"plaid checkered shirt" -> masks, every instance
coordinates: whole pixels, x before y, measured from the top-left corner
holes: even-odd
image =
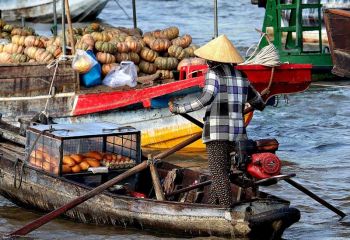
[[[247,101],[254,107],[254,104],[259,109],[263,101],[259,93],[252,87],[247,79],[243,77],[240,71],[236,70],[229,64],[221,64],[207,71],[205,79],[205,86],[200,97],[192,102],[180,105],[176,104],[175,103],[173,113],[186,113],[198,110],[206,106],[207,106],[204,122],[203,134],[202,138],[204,143],[215,140],[227,140],[232,142],[247,138],[244,123],[244,118],[243,114],[244,106]]]

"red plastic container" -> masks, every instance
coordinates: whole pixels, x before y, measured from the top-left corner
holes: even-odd
[[[311,82],[311,74],[312,64],[283,64],[275,68],[271,86],[269,94],[265,96],[265,100],[266,99],[273,95],[282,94],[293,93],[305,91],[309,86]],[[267,67],[260,65],[239,65],[235,67],[235,68],[243,73],[249,80],[256,89],[260,92],[267,88],[269,84],[272,71],[272,67]],[[185,66],[181,68],[180,73],[180,80],[197,77],[203,77],[207,71],[208,68],[207,65],[195,65],[191,66]]]
[[[283,64],[275,68],[269,95],[270,96],[278,94],[283,94],[299,92],[304,91],[308,88],[311,82],[311,74],[312,64]],[[267,67],[260,65],[238,65],[235,69],[242,71],[247,77],[254,87],[260,92],[266,88],[269,84],[272,71],[272,67]]]
[[[180,71],[179,80],[183,80],[189,78],[199,77],[204,76],[207,71],[208,67],[207,65],[193,65],[189,66],[185,66],[181,67]]]

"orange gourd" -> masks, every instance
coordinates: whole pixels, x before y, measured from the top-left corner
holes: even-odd
[[[78,165],[74,165],[76,166],[71,167],[71,169],[73,173],[77,173],[81,171],[81,167]]]
[[[136,40],[128,40],[130,41],[126,41],[126,43],[130,51],[137,53],[139,53],[141,51],[142,47],[140,43]]]
[[[81,169],[81,170],[85,171],[88,170],[88,169],[90,166],[87,161],[84,161],[79,164],[79,165]]]
[[[145,47],[141,50],[140,54],[141,58],[149,62],[154,62],[155,60],[159,55],[157,52],[150,49],[146,47]]]
[[[35,60],[38,62],[47,63],[53,60],[54,58],[54,57],[50,52],[45,50],[46,49],[38,48],[40,49],[36,52],[35,56]],[[41,51],[42,50],[44,51]]]
[[[113,54],[115,53],[117,49],[116,48],[113,44],[108,42],[96,41],[95,45],[95,49],[100,52],[103,52]]]
[[[25,38],[27,37],[19,35],[15,35],[13,36],[12,37],[12,43],[19,45],[22,45],[23,46],[25,42]]]
[[[15,63],[23,63],[29,61],[29,57],[23,54],[15,53],[11,55],[12,62]]]
[[[171,40],[178,37],[179,33],[179,29],[176,27],[170,27],[165,29],[161,31],[160,30],[159,37],[161,38],[165,38]]]
[[[86,34],[84,35],[83,35],[80,41],[81,42],[91,47],[92,49],[95,45],[95,41],[91,34]]]
[[[82,41],[79,41],[75,46],[76,49],[80,49],[85,51],[89,49],[91,49],[91,47],[89,45]]]
[[[24,49],[24,47],[23,46],[12,43],[8,43],[10,44],[6,44],[3,48],[3,52],[6,52],[10,54],[19,53],[23,53]]]
[[[100,31],[101,29],[101,25],[99,23],[93,22],[95,23],[92,23],[88,26],[91,30],[96,31]]]
[[[176,38],[172,40],[172,44],[175,45],[181,46],[183,48],[187,48],[192,42],[192,37],[188,34],[186,34],[181,37]]]
[[[186,66],[198,65],[202,65],[206,64],[206,61],[204,59],[200,58],[186,58],[182,60],[181,60],[178,65],[177,68],[178,71],[182,70],[181,69],[181,67]]]
[[[116,44],[117,50],[117,52],[122,53],[127,53],[129,52],[129,48],[127,43],[123,42],[119,42]]]
[[[62,167],[62,172],[65,173],[71,173],[72,171],[71,167],[68,165],[63,164]]]
[[[51,53],[54,57],[55,58],[56,58],[60,56],[62,52],[62,48],[59,46],[53,45],[51,45],[47,47],[46,50]],[[77,46],[76,48],[78,49]]]
[[[103,75],[107,75],[111,70],[116,68],[120,65],[116,63],[111,63],[109,64],[103,64],[102,67],[102,73]]]
[[[116,61],[119,63],[123,61],[129,61],[130,59],[130,55],[127,53],[117,53],[116,56]]]
[[[75,165],[76,163],[72,157],[71,159],[71,157],[67,155],[63,157],[63,161],[62,159],[64,165],[67,165],[71,167]]]
[[[176,68],[178,64],[178,60],[176,58],[170,57],[157,57],[154,63],[158,69],[165,70],[171,70],[176,69]]]
[[[160,79],[173,79],[174,77],[173,72],[169,70],[157,70],[156,74],[157,73],[160,73]]]
[[[134,52],[130,52],[129,55],[130,62],[131,61],[135,63],[135,65],[139,64],[140,60],[140,56],[136,53]]]
[[[139,64],[140,71],[142,71],[144,73],[150,74],[154,74],[157,70],[156,66],[155,65],[155,64],[145,61],[141,60]]]
[[[159,52],[163,52],[169,50],[167,49],[171,46],[171,42],[167,39],[159,39],[161,38],[153,40],[150,44],[150,48],[155,51]]]
[[[105,32],[92,32],[91,35],[95,41],[100,41],[107,42],[111,40],[109,35]]]
[[[174,57],[180,60],[186,57],[188,57],[188,53],[181,47],[176,45],[171,45],[173,46],[170,46],[168,50],[169,56]]]
[[[3,27],[2,31],[9,33],[11,33],[14,28],[13,25],[9,24],[7,24]]]
[[[33,46],[37,47],[42,48],[44,47],[44,43],[41,41],[40,37],[32,36],[27,36],[26,38],[25,36],[24,44],[26,47]]]
[[[45,47],[47,47],[51,45],[53,45],[60,46],[61,44],[61,38],[57,36],[55,37],[50,38],[44,43],[45,45]]]
[[[103,64],[112,63],[116,62],[116,57],[113,55],[108,53],[98,52],[97,51],[96,57],[99,62]]]
[[[77,163],[78,163],[82,162],[84,158],[83,155],[79,154],[71,154],[70,157]]]
[[[85,161],[92,167],[99,167],[101,165],[99,161],[93,158],[86,158]]]
[[[149,33],[145,33],[143,36],[143,40],[149,47],[151,43],[151,42],[155,40],[156,38],[151,34],[153,33],[147,32]]]
[[[151,32],[154,37],[156,38],[160,38],[161,36],[161,30],[160,29],[156,29],[158,30],[153,30],[155,31]]]
[[[12,63],[11,54],[5,52],[1,52],[0,55],[0,63]]]

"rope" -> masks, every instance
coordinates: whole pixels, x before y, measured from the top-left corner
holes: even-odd
[[[50,62],[47,66],[48,69],[55,67],[54,73],[51,81],[49,90],[48,95],[52,96],[52,91],[55,79],[56,79],[57,70],[60,62],[63,61],[65,61],[69,59],[71,59],[75,56],[65,55],[61,55],[60,57]],[[47,98],[44,109],[40,114],[39,116],[43,114],[46,117],[48,117],[47,109],[50,98]]]
[[[117,0],[114,0],[119,7],[124,13],[127,17],[128,19],[132,19],[131,18],[125,10],[120,4]]]
[[[270,93],[270,89],[272,85],[273,78],[275,69],[275,67],[280,65],[281,64],[279,55],[278,51],[271,41],[269,39],[266,33],[259,31],[262,35],[260,39],[258,44],[256,46],[254,51],[250,57],[244,62],[239,65],[249,65],[256,64],[261,65],[272,68],[271,71],[270,79],[268,85],[261,93],[262,96],[267,95]],[[265,37],[269,44],[261,49],[257,54],[258,48],[258,47],[264,37]],[[252,47],[252,46],[248,49],[246,54],[249,52]]]
[[[277,50],[275,46],[274,46],[270,41],[268,45],[264,47],[257,53],[258,47],[259,46],[262,39],[263,38],[264,38],[266,34],[264,32],[261,38],[252,55],[244,62],[240,65],[248,65],[257,64],[269,67],[273,67],[278,66],[281,64],[279,55]],[[248,51],[250,50],[249,48]]]

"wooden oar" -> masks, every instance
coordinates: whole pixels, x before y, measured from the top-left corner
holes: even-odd
[[[91,198],[101,193],[105,190],[119,182],[129,177],[138,172],[142,171],[148,167],[147,161],[143,161],[143,162],[132,168],[112,179],[97,187],[83,195],[73,200],[59,208],[35,220],[19,229],[14,231],[9,234],[9,236],[22,236],[27,234],[45,224],[64,213]]]
[[[180,113],[182,114],[178,114],[180,115],[188,120],[199,127],[202,128],[204,127],[204,124],[198,120],[186,113]],[[255,108],[249,107],[244,110],[244,114],[247,114],[255,110],[253,109]]]
[[[21,228],[14,231],[8,234],[8,236],[21,236],[25,235],[29,233],[52,220],[89,199],[101,193],[105,190],[119,182],[147,168],[148,166],[148,161],[143,161],[143,162],[121,174],[99,186],[90,191],[84,195],[75,199],[59,208],[27,224]],[[188,139],[161,153],[154,156],[153,160],[160,160],[165,158],[177,151],[201,138],[201,134],[197,133]]]
[[[301,191],[305,194],[312,198],[321,204],[334,212],[343,218],[344,216],[345,218],[346,214],[318,196],[307,189],[300,184],[291,179],[282,179],[284,180],[296,188]],[[196,125],[200,127],[204,125],[202,124],[197,124],[199,123],[197,122],[202,123],[195,119],[191,116],[185,113],[186,114],[179,114]]]
[[[291,179],[282,179],[284,180],[288,183],[313,199],[329,209],[337,214],[342,218],[343,218],[347,215],[346,214],[329,203],[315,194],[309,190],[307,189],[299,183],[298,183]]]

